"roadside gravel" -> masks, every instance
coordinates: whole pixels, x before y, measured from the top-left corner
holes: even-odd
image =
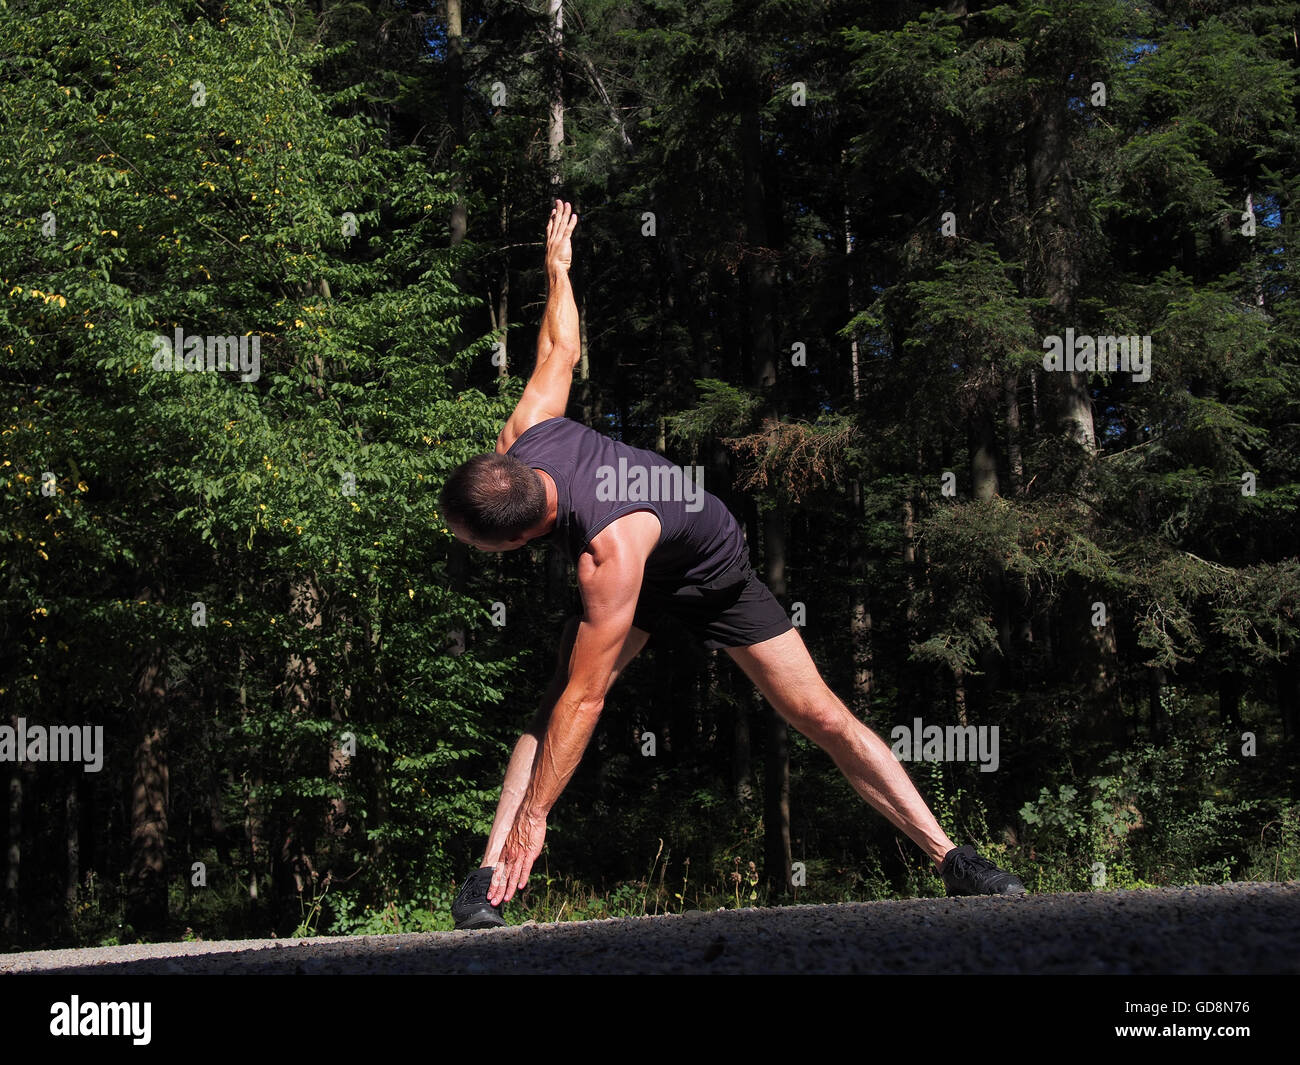
[[[0,973],[119,974],[390,974],[863,973],[886,974],[978,973],[1189,974],[1300,973],[1300,883],[1246,883],[1151,890],[855,903],[712,912],[539,925],[534,923],[485,931],[354,937],[155,944],[0,955]]]

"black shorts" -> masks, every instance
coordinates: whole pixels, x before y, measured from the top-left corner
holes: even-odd
[[[687,582],[672,588],[647,582],[643,583],[633,622],[634,627],[650,632],[662,624],[673,622],[693,633],[710,649],[753,645],[782,634],[793,627],[786,611],[753,571],[746,554],[740,562],[721,576],[707,583]]]

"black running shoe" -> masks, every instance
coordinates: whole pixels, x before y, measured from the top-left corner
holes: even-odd
[[[501,915],[501,907],[489,905],[488,896],[494,867],[482,867],[469,876],[452,906],[452,912],[456,929],[479,929],[502,926],[506,924]]]
[[[1027,893],[1027,889],[1017,877],[996,867],[993,862],[978,855],[973,846],[965,845],[951,850],[945,857],[939,871],[949,896],[1004,894],[1018,895]]]

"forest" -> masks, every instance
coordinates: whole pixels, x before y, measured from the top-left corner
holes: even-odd
[[[568,417],[693,468],[743,525],[755,570],[786,608],[831,688],[901,759],[948,834],[1018,874],[1032,893],[1300,878],[1300,293],[1300,2],[614,0],[0,0],[0,877],[0,951],[139,941],[450,930],[450,900],[481,857],[510,750],[549,682],[565,620],[582,611],[573,566],[547,544],[483,554],[456,541],[437,512],[442,482],[465,459],[492,448],[530,373],[547,286],[542,257],[547,214],[557,196],[577,209],[573,272],[583,342]],[[665,625],[611,691],[581,766],[553,812],[544,855],[506,916],[511,923],[944,894],[926,857],[860,799],[822,750],[782,722],[731,660]]]

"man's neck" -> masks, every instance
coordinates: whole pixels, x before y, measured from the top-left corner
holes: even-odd
[[[555,530],[558,513],[558,494],[557,487],[552,477],[543,470],[533,469],[542,481],[547,496],[547,505],[545,517],[541,523],[529,531],[529,539],[546,535]]]

